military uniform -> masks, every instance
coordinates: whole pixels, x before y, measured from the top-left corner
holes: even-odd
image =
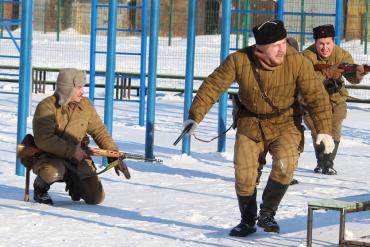
[[[341,126],[342,122],[346,116],[346,101],[348,96],[348,92],[344,85],[345,83],[343,77],[338,80],[341,85],[339,91],[334,93],[330,95],[330,99],[333,109],[333,129],[332,136],[335,141],[340,141],[341,133]],[[354,62],[351,54],[336,45],[334,47],[332,54],[327,58],[322,58],[317,54],[316,49],[314,44],[303,51],[303,55],[310,60],[313,65],[319,64],[334,65],[338,65],[342,63],[346,63],[353,64]],[[343,75],[347,81],[353,84],[357,84],[361,81],[357,79],[355,73],[349,73]],[[315,72],[322,82],[326,79],[324,75],[320,70]],[[316,133],[313,125],[309,124],[310,129],[315,133]]]
[[[96,168],[91,158],[83,151],[82,147],[88,145],[88,134],[92,137],[97,145],[101,148],[112,150],[118,150],[117,146],[113,141],[104,124],[101,120],[89,99],[83,96],[83,87],[86,82],[86,76],[85,72],[75,69],[62,69],[58,75],[55,93],[41,101],[36,108],[33,120],[33,126],[34,142],[38,148],[44,151],[41,155],[33,158],[32,170],[37,176],[34,182],[34,198],[36,202],[48,204],[54,204],[48,193],[51,184],[58,181],[62,181],[66,182],[66,189],[73,200],[78,201],[82,198],[87,204],[97,204],[103,202],[105,195],[100,179],[96,174]],[[120,171],[123,172],[122,160],[119,160],[115,169],[118,176]]]
[[[253,194],[257,177],[258,157],[268,149],[273,154],[273,169],[270,177],[283,184],[288,184],[292,177],[297,162],[299,150],[302,142],[302,128],[300,121],[299,106],[295,104],[298,91],[300,91],[303,97],[310,107],[310,111],[314,117],[315,123],[320,133],[330,133],[331,109],[326,92],[322,84],[314,74],[312,66],[297,52],[293,48],[288,48],[285,61],[275,70],[271,71],[258,67],[257,69],[264,84],[268,96],[278,108],[283,109],[289,108],[282,115],[265,119],[264,115],[273,113],[273,109],[261,96],[261,92],[251,67],[253,66],[246,53],[249,47],[232,54],[204,81],[195,97],[189,112],[189,117],[199,123],[219,97],[235,80],[239,85],[239,97],[242,104],[245,108],[238,120],[235,148],[236,190],[239,195],[249,195]],[[322,102],[316,101],[317,97],[323,98]],[[279,149],[280,145],[284,145],[284,150]]]
[[[240,103],[240,111],[234,111],[234,116],[238,116],[234,150],[235,184],[241,218],[241,222],[230,231],[230,236],[243,237],[256,232],[255,224],[269,232],[279,232],[279,227],[274,217],[280,203],[293,177],[293,173],[297,165],[299,155],[303,147],[303,137],[302,116],[298,101],[299,92],[307,104],[308,109],[319,134],[319,140],[323,141],[325,148],[325,152],[330,152],[334,145],[330,134],[332,117],[331,108],[328,96],[323,85],[315,74],[312,65],[299,53],[293,48],[286,44],[287,33],[283,22],[279,20],[270,20],[253,27],[256,44],[242,49],[229,55],[222,64],[207,77],[199,88],[189,111],[189,119],[184,122],[184,129],[190,128],[189,133],[193,132],[196,127],[220,96],[235,82],[239,85],[238,96]],[[265,158],[268,152],[272,155],[272,169],[263,193],[258,218],[257,214],[257,192],[256,185],[259,179],[261,167],[266,163]]]
[[[335,143],[335,149],[330,155],[323,155],[321,147],[314,144],[314,147],[318,165],[315,169],[315,172],[319,171],[318,168],[323,169],[325,174],[325,169],[332,169],[334,164],[333,162],[338,148],[341,136],[342,123],[347,114],[347,106],[346,101],[348,96],[348,92],[344,85],[345,83],[342,77],[336,80],[340,89],[329,95],[333,113],[332,128],[332,132],[331,134]],[[303,51],[303,55],[308,58],[312,65],[321,64],[336,66],[342,63],[346,63],[353,64],[354,62],[351,54],[334,44],[334,49],[329,57],[323,58],[318,55],[314,44]],[[315,142],[317,134],[317,130],[314,125],[311,116],[306,110],[304,116],[304,121],[307,127],[311,130],[311,134],[314,141]],[[361,81],[356,77],[356,73],[348,73],[343,75],[347,81],[353,84],[357,84]],[[327,79],[322,71],[317,71],[315,72],[323,83]],[[336,173],[334,169],[332,174]],[[305,104],[303,101],[303,109]]]
[[[244,108],[241,112],[238,120],[234,151],[235,185],[243,220],[253,225],[256,218],[256,183],[258,179],[258,168],[268,152],[272,155],[273,163],[269,180],[262,197],[261,210],[269,211],[274,216],[278,206],[293,176],[303,144],[303,130],[301,124],[301,114],[297,101],[298,91],[308,104],[308,108],[313,118],[315,125],[320,133],[331,133],[331,124],[332,119],[330,102],[322,83],[316,77],[311,64],[300,54],[294,48],[288,47],[284,62],[274,70],[266,70],[259,65],[256,57],[249,58],[247,52],[255,47],[248,47],[229,55],[223,63],[203,82],[196,95],[189,112],[189,118],[199,123],[212,106],[233,82],[237,82],[239,86],[238,96]],[[263,98],[251,66],[256,66],[257,73],[259,73],[267,95],[274,105],[281,110],[281,114],[275,114],[271,105]],[[323,99],[318,102],[317,98]]]
[[[33,120],[33,130],[35,142],[38,147],[47,153],[40,156],[33,166],[33,172],[41,177],[48,184],[64,179],[66,174],[76,172],[81,179],[75,190],[79,191],[81,197],[86,203],[95,204],[102,202],[104,199],[104,191],[100,180],[94,173],[96,169],[91,159],[86,159],[73,165],[72,160],[75,151],[76,145],[82,141],[86,134],[90,135],[99,147],[111,150],[117,150],[117,146],[113,141],[106,128],[88,98],[83,98],[80,102],[75,104],[71,103],[65,106],[59,106],[57,102],[57,96],[53,95],[48,97],[40,102],[36,109]],[[70,168],[71,166],[77,169]]]

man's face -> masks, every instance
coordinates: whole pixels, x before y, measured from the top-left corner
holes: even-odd
[[[320,57],[324,58],[328,58],[331,55],[334,48],[334,40],[332,37],[329,37],[325,38],[320,38],[315,41],[315,44],[316,50]]]
[[[277,66],[283,63],[285,55],[286,55],[287,47],[286,38],[283,39],[270,44],[262,45],[257,45],[256,47],[258,51],[263,53],[266,58],[270,60],[271,63],[275,66]]]
[[[78,102],[76,103],[80,102],[84,94],[84,87],[82,86],[77,87],[73,88],[73,92],[72,95],[73,95],[71,99],[71,102]]]

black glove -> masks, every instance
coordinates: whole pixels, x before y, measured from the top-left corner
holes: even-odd
[[[126,179],[130,179],[131,177],[130,173],[127,166],[123,160],[123,158],[108,158],[108,162],[111,163],[117,160],[118,160],[118,163],[114,168],[117,175],[118,176],[120,176],[120,171],[124,175]]]

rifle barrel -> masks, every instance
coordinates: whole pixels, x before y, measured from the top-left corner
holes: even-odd
[[[146,158],[144,155],[132,153],[124,153],[124,157],[127,159],[142,160],[148,162],[155,162],[162,163],[163,161],[154,157],[152,158]]]

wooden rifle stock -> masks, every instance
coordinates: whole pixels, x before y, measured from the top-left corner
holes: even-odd
[[[91,148],[89,147],[85,150],[88,155],[93,156],[101,156],[115,158],[131,159],[147,161],[148,162],[157,162],[159,163],[164,162],[163,161],[154,157],[152,158],[147,158],[143,155],[130,153],[127,153],[119,151],[110,150],[95,148]],[[27,146],[23,144],[18,144],[17,147],[17,156],[20,158],[31,157],[38,154],[45,153],[44,151],[34,146]]]
[[[356,72],[356,67],[359,65],[357,64],[342,63],[338,65],[338,69],[340,69],[344,70],[343,74],[353,73]],[[321,71],[328,68],[332,67],[334,65],[322,64],[315,64],[314,66],[314,70],[317,71]],[[370,66],[365,64],[363,64],[365,72],[370,72]]]

